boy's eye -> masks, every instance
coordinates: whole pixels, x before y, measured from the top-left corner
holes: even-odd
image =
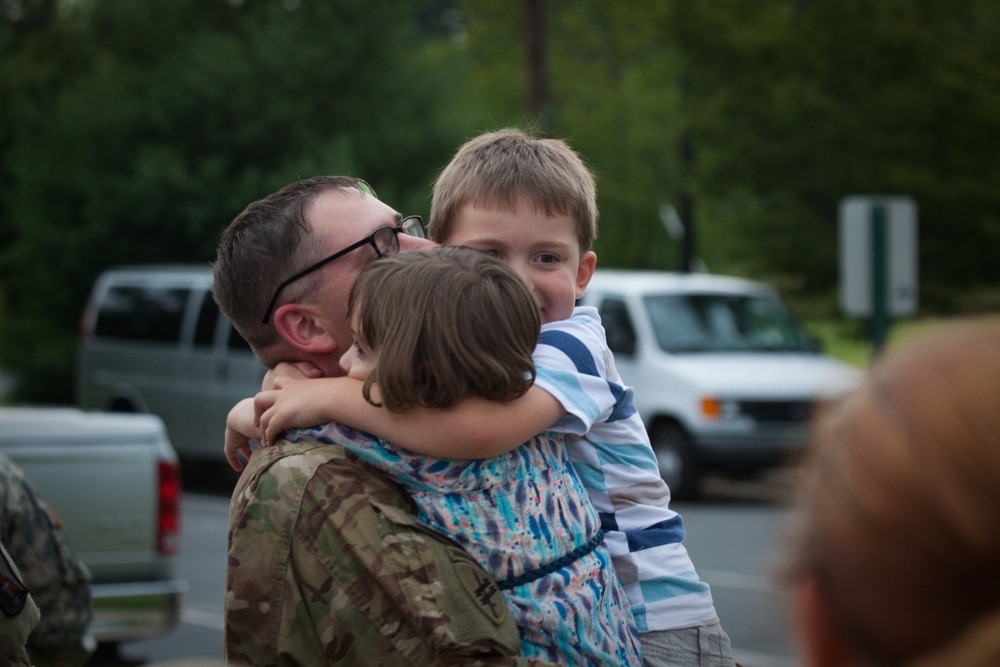
[[[356,355],[359,359],[364,359],[366,355],[364,349],[358,341],[355,341],[354,344]]]
[[[543,253],[537,258],[540,263],[545,264],[559,263],[559,257],[554,254],[550,253]]]
[[[498,259],[502,261],[504,257],[502,251],[495,249],[490,249],[480,249],[483,253]]]

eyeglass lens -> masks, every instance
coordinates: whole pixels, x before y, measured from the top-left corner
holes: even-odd
[[[399,243],[396,230],[389,227],[381,227],[372,234],[372,242],[379,257],[396,254],[399,250]]]
[[[399,226],[403,233],[412,236],[420,238],[426,238],[426,233],[422,222],[422,218],[418,216],[409,216],[402,219]]]

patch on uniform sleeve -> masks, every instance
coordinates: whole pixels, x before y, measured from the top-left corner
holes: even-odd
[[[28,595],[28,590],[4,552],[0,551],[0,608],[6,616],[17,616],[25,606]]]
[[[459,582],[467,593],[476,601],[482,611],[497,627],[506,621],[509,613],[507,604],[494,580],[487,575],[476,563],[463,552],[454,549],[454,556],[462,556],[454,559],[454,569]]]

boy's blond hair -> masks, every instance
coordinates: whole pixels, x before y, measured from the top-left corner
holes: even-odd
[[[549,216],[566,215],[574,221],[582,253],[590,250],[597,235],[597,211],[595,178],[579,155],[563,140],[532,137],[519,129],[509,128],[476,136],[463,145],[438,177],[434,185],[428,229],[430,238],[439,243],[445,242],[453,230],[456,218],[463,208],[469,205],[491,209],[513,211],[520,196],[525,196],[532,200],[537,210]]]

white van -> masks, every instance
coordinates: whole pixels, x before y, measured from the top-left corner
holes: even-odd
[[[211,294],[212,276],[210,265],[125,266],[103,272],[95,283],[83,318],[76,381],[77,403],[85,409],[152,413],[161,417],[176,451],[182,458],[222,461],[226,415],[236,402],[259,392],[266,368],[257,361],[248,344],[221,313]]]
[[[749,476],[765,468],[783,464],[804,445],[813,406],[819,400],[838,396],[858,385],[862,371],[819,353],[818,343],[803,331],[772,288],[757,282],[715,275],[633,271],[597,270],[579,304],[597,307],[621,377],[635,389],[635,404],[649,432],[662,474],[675,498],[696,496],[703,472],[712,468],[737,476]]]

